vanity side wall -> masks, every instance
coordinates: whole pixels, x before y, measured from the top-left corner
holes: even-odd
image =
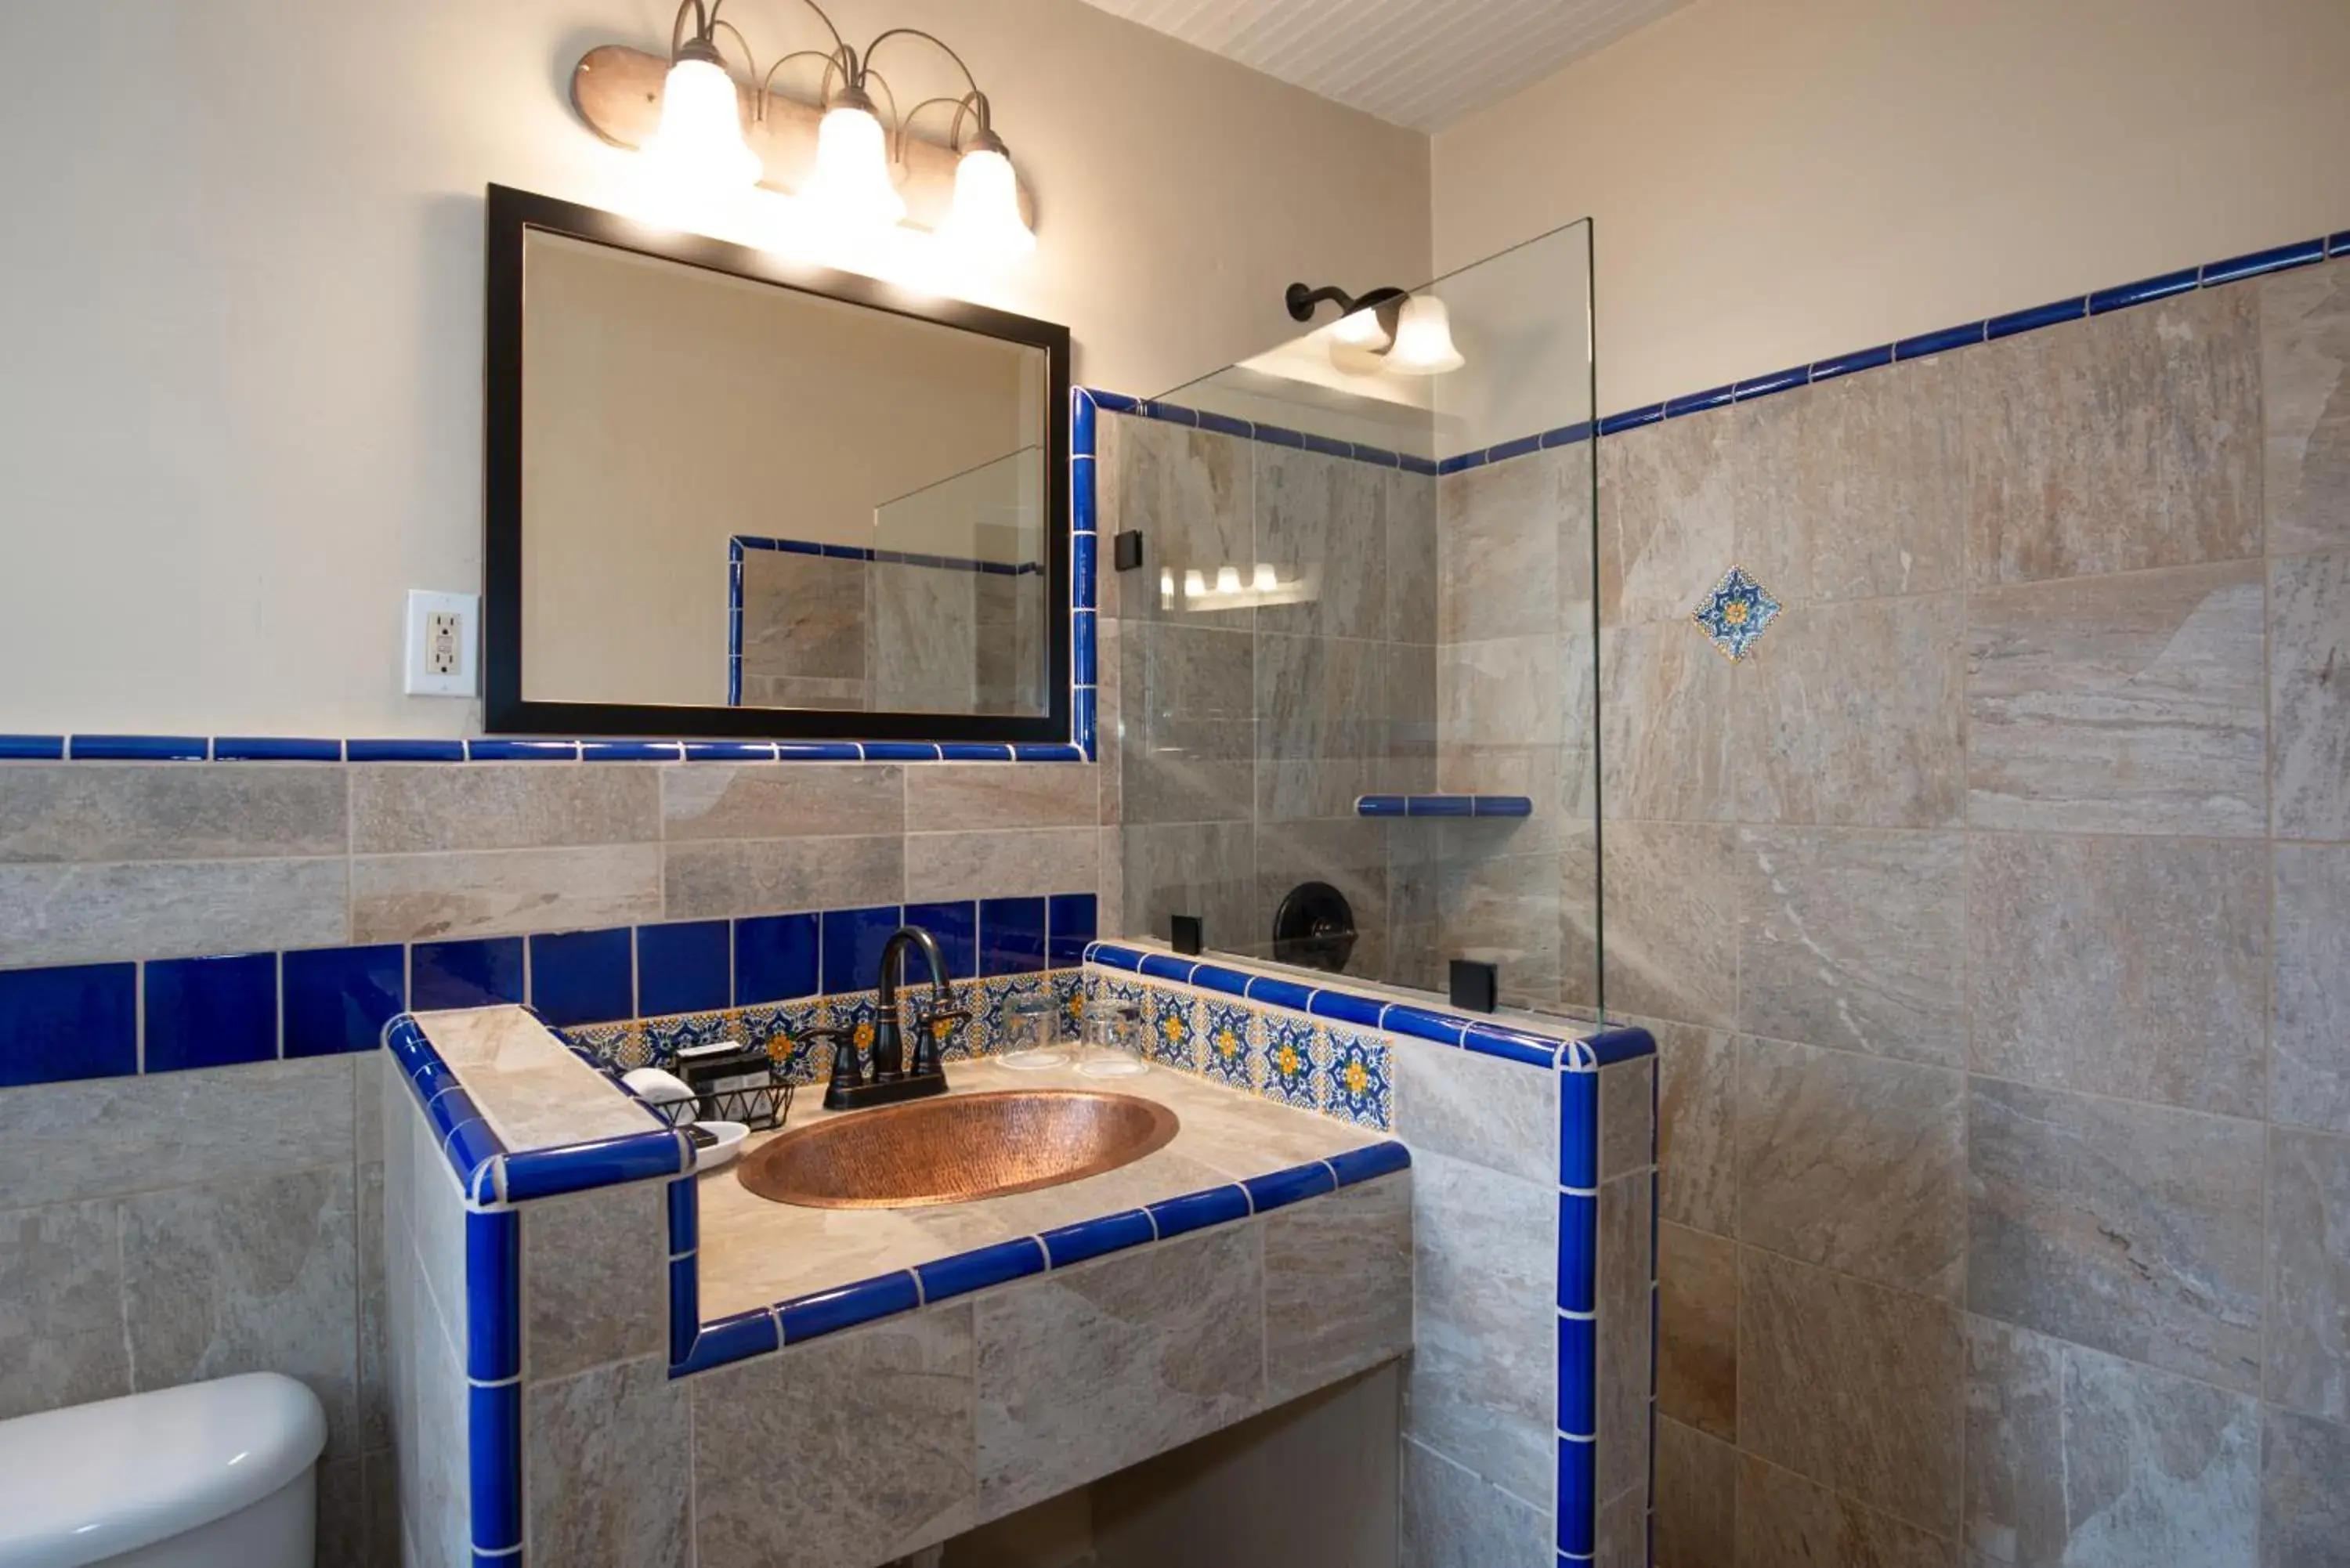
[[[382,1095],[380,1124],[383,1145],[382,1265],[389,1367],[386,1386],[390,1427],[397,1454],[396,1539],[387,1543],[410,1568],[463,1568],[473,1562],[469,1409],[466,1204],[435,1130],[406,1086],[394,1080]]]

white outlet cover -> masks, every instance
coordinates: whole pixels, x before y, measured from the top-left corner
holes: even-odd
[[[407,596],[404,670],[404,690],[408,695],[470,698],[475,694],[478,683],[479,596],[411,589]],[[456,667],[447,669],[452,642]]]

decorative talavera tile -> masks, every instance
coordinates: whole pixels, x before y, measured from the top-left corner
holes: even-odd
[[[1378,1038],[1331,1027],[1325,1032],[1326,1053],[1323,1064],[1327,1088],[1325,1108],[1328,1114],[1367,1127],[1387,1129],[1391,1124],[1392,1096],[1388,1045]]]
[[[594,1055],[604,1066],[624,1072],[650,1064],[650,1053],[640,1025],[632,1022],[572,1027],[560,1032],[569,1044]]]
[[[641,1021],[640,1027],[651,1064],[672,1071],[681,1050],[706,1046],[738,1037],[739,1014],[721,1011],[674,1015]]]
[[[1783,608],[1742,566],[1732,566],[1690,616],[1718,650],[1733,662],[1743,659]]]
[[[1322,1085],[1322,1059],[1327,1046],[1310,1020],[1284,1013],[1264,1013],[1263,1017],[1263,1075],[1260,1091],[1267,1097],[1299,1108],[1319,1109]]]
[[[1213,1002],[1202,1002],[1203,1072],[1211,1080],[1244,1091],[1252,1088],[1253,1073],[1252,1012],[1243,1005]]]
[[[1186,992],[1153,987],[1148,989],[1144,1017],[1149,1059],[1165,1065],[1196,1073],[1200,1066],[1195,1011],[1198,999]]]

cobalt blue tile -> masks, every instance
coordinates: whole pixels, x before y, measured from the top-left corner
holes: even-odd
[[[977,909],[975,901],[962,901],[910,905],[905,909],[905,923],[928,930],[938,942],[951,980],[973,979],[977,972]],[[919,970],[910,971],[910,976],[926,981]]]
[[[867,761],[933,762],[940,760],[939,747],[932,742],[867,742],[861,743],[862,755]]]
[[[979,908],[981,960],[981,973],[991,976],[1035,972],[1045,968],[1047,905],[1044,898],[982,899]]]
[[[1988,339],[1997,339],[2085,317],[2087,313],[2086,297],[2076,297],[1991,318],[1986,325],[1985,335]]]
[[[1527,817],[1532,815],[1532,801],[1528,797],[1506,795],[1481,795],[1473,797],[1473,815],[1482,817]]]
[[[1245,1218],[1251,1213],[1249,1195],[1237,1184],[1209,1189],[1146,1206],[1161,1241],[1214,1225]]]
[[[682,761],[682,745],[673,742],[618,741],[587,741],[580,743],[580,761],[590,763],[677,762]]]
[[[1373,1029],[1378,1028],[1381,1014],[1387,1004],[1381,1001],[1350,992],[1319,989],[1311,996],[1308,1012],[1314,1016]]]
[[[1258,423],[1253,426],[1253,438],[1259,442],[1294,450],[1305,450],[1307,445],[1307,439],[1303,432],[1275,425]]]
[[[673,1257],[669,1264],[670,1355],[673,1366],[689,1362],[701,1330],[698,1283],[699,1260],[695,1256]],[[687,1178],[673,1186],[691,1186],[692,1178]]]
[[[530,938],[530,1002],[546,1023],[559,1027],[627,1020],[638,1016],[631,984],[630,933],[627,927],[596,931],[536,935]]]
[[[1048,898],[1047,927],[1047,963],[1050,968],[1072,968],[1081,963],[1085,949],[1097,935],[1097,900],[1094,893],[1055,895]]]
[[[1097,688],[1091,685],[1076,687],[1073,693],[1073,742],[1091,759],[1096,755],[1097,742]],[[1089,675],[1093,672],[1088,670],[1080,672]]]
[[[1043,1272],[1046,1265],[1045,1253],[1035,1237],[1024,1237],[916,1266],[925,1303],[932,1303]]]
[[[1548,450],[1586,443],[1594,438],[1596,428],[1593,421],[1583,421],[1544,432],[1541,438],[1542,448]]]
[[[1072,600],[1074,607],[1091,610],[1096,605],[1095,548],[1096,536],[1088,532],[1075,535],[1072,543]]]
[[[481,1119],[480,1109],[468,1092],[450,1076],[443,1081],[445,1085],[426,1105],[427,1118],[440,1138],[445,1140],[456,1127],[466,1121]]]
[[[1986,323],[1978,321],[1964,324],[1897,341],[1894,347],[1895,357],[1898,361],[1930,356],[1983,341]]]
[[[1557,1429],[1567,1437],[1596,1437],[1596,1324],[1593,1316],[1559,1315],[1557,1319]]]
[[[1199,963],[1199,960],[1154,952],[1144,954],[1140,972],[1146,976],[1180,984],[1188,984]]]
[[[855,742],[781,742],[774,749],[780,761],[852,762],[862,760],[862,753]]]
[[[1245,997],[1247,985],[1253,977],[1245,972],[1202,961],[1193,969],[1191,982],[1194,986],[1238,998]]]
[[[790,1000],[819,994],[819,916],[806,913],[743,919],[734,923],[734,1002],[740,1006]]]
[[[338,740],[294,738],[224,737],[213,741],[213,758],[220,762],[307,762],[334,763],[342,761],[342,743]]]
[[[1556,1305],[1561,1311],[1588,1314],[1596,1311],[1598,1197],[1589,1194],[1563,1192],[1559,1198],[1556,1272]]]
[[[1569,1072],[1560,1074],[1559,1092],[1560,1117],[1560,1182],[1564,1187],[1594,1191],[1598,1184],[1598,1075],[1596,1072]]]
[[[376,1049],[386,1024],[405,1009],[406,950],[397,944],[291,951],[283,954],[284,1054],[290,1059]]]
[[[796,1298],[779,1306],[784,1343],[793,1345],[892,1314],[914,1310],[920,1303],[915,1277],[909,1270],[895,1272]]]
[[[1495,444],[1485,452],[1486,462],[1490,463],[1504,462],[1534,453],[1541,449],[1541,436],[1537,433]]]
[[[686,1177],[671,1182],[668,1189],[666,1205],[670,1251],[673,1256],[695,1251],[698,1247],[698,1191],[694,1179]]]
[[[402,763],[435,763],[463,762],[465,758],[464,743],[461,741],[416,739],[352,739],[346,742],[346,758],[350,763],[398,762]]]
[[[137,967],[130,962],[0,971],[0,1089],[45,1083],[133,1075],[139,1071]]]
[[[2089,306],[2092,315],[2149,302],[2195,289],[2199,286],[2200,275],[2199,269],[2190,268],[2092,293]]]
[[[1319,1161],[1250,1179],[1243,1184],[1251,1199],[1254,1212],[1262,1213],[1336,1190],[1336,1180],[1330,1168]]]
[[[1605,436],[1658,422],[1665,419],[1665,407],[1662,402],[1608,415],[1600,421],[1600,433]]]
[[[465,1218],[467,1376],[477,1380],[496,1382],[520,1376],[521,1341],[519,1315],[519,1217],[513,1210],[469,1210]]]
[[[153,1073],[273,1060],[278,1055],[277,958],[274,952],[156,961],[146,965],[144,980],[145,1033],[144,1071]]]
[[[827,543],[817,545],[817,553],[826,558],[863,561],[872,559],[875,552],[869,547]]]
[[[1403,1143],[1390,1140],[1341,1152],[1329,1158],[1327,1164],[1332,1168],[1340,1187],[1350,1186],[1409,1168],[1411,1163],[1409,1150]]]
[[[1356,815],[1364,817],[1404,817],[1407,814],[1406,796],[1390,794],[1359,796],[1356,804]]]
[[[1393,467],[1417,472],[1433,473],[1433,464],[1429,460],[1405,454],[1399,452],[1362,443],[1353,443],[1353,455],[1356,460],[1379,466]]]
[[[691,1352],[675,1368],[681,1376],[698,1373],[780,1349],[782,1339],[775,1314],[764,1307],[738,1313],[700,1326]]]
[[[1097,942],[1088,949],[1087,961],[1107,967],[1139,973],[1143,955],[1139,950],[1114,943]]]
[[[1404,471],[1425,476],[1436,476],[1439,466],[1434,460],[1416,454],[1397,452],[1398,465]]]
[[[638,1015],[648,1017],[720,1010],[730,1004],[731,925],[722,919],[637,927]]]
[[[1656,1054],[1657,1048],[1653,1035],[1644,1027],[1617,1027],[1600,1032],[1588,1039],[1598,1066]]]
[[[1253,426],[1246,421],[1208,410],[1200,410],[1195,413],[1193,422],[1201,429],[1245,440],[1250,439],[1253,433]]]
[[[1293,981],[1258,975],[1247,983],[1246,997],[1250,1001],[1289,1009],[1302,1012],[1308,1011],[1313,992],[1309,987]]]
[[[1141,400],[1130,396],[1097,388],[1087,388],[1088,395],[1099,409],[1112,412],[1129,413],[1137,410]]]
[[[900,906],[880,906],[826,911],[822,918],[822,955],[823,992],[836,993],[871,990],[877,985],[880,959],[889,937],[903,922]]]
[[[1440,476],[1448,476],[1484,465],[1484,453],[1481,451],[1456,454],[1440,460],[1435,464],[1435,472]]]
[[[735,741],[696,741],[684,743],[685,761],[690,763],[711,762],[754,762],[776,760],[777,753],[775,743]]]
[[[1469,797],[1456,794],[1413,794],[1406,797],[1407,815],[1412,817],[1465,817],[1473,815],[1473,803]]]
[[[2273,248],[2208,265],[2201,269],[2200,281],[2204,287],[2314,264],[2325,258],[2326,244],[2320,238]]]
[[[1352,443],[1326,437],[1308,431],[1300,433],[1304,449],[1319,454],[1352,460],[1357,455]]]
[[[492,1159],[505,1151],[487,1120],[476,1116],[456,1124],[444,1139],[445,1151],[464,1189],[470,1193],[482,1197],[476,1179]]]
[[[1155,1241],[1157,1233],[1149,1216],[1139,1209],[1097,1218],[1043,1232],[1042,1238],[1052,1267],[1056,1269]]]
[[[575,762],[578,760],[578,742],[567,740],[529,740],[483,738],[466,742],[468,760],[473,762]]]
[[[141,735],[75,735],[70,738],[70,757],[75,760],[163,761],[202,761],[207,756],[208,740],[203,737]]]
[[[472,1544],[477,1552],[505,1553],[521,1545],[521,1386],[518,1381],[494,1386],[474,1386],[468,1390],[468,1440]]]
[[[1571,1561],[1586,1561],[1595,1557],[1596,1538],[1596,1441],[1575,1441],[1562,1438],[1558,1441],[1558,1472],[1555,1487],[1556,1507],[1556,1543],[1560,1552]]]
[[[1076,388],[1071,392],[1071,452],[1076,456],[1092,456],[1097,452],[1096,412],[1094,401],[1082,388]]]
[[[1798,366],[1788,369],[1736,382],[1732,388],[1733,400],[1742,401],[1771,395],[1806,385],[1812,378],[1808,366]]]
[[[628,1182],[677,1175],[688,1165],[681,1135],[671,1131],[650,1131],[544,1150],[510,1152],[505,1162],[505,1197],[511,1201],[521,1201]]]
[[[1667,418],[1675,418],[1729,405],[1735,397],[1734,385],[1724,385],[1669,400],[1666,405]]]
[[[524,939],[509,937],[415,944],[411,950],[411,1007],[418,1012],[470,1007],[525,1001]]]
[[[1894,358],[1894,347],[1888,344],[1850,352],[1814,363],[1810,368],[1810,380],[1814,383],[1848,374],[1883,367],[1891,363]]]
[[[1381,1026],[1385,1031],[1455,1046],[1461,1045],[1469,1023],[1461,1018],[1405,1004],[1392,1004],[1383,1012]]]
[[[2350,230],[2332,235],[2329,244],[2329,255],[2335,257],[2350,255]]]
[[[1073,613],[1072,621],[1075,665],[1078,670],[1089,672],[1097,669],[1095,611],[1080,610]]]
[[[1464,1030],[1461,1044],[1464,1048],[1477,1054],[1544,1068],[1555,1067],[1557,1043],[1496,1024],[1471,1023]]]
[[[1000,743],[960,742],[943,742],[940,748],[942,760],[951,762],[1009,762],[1014,758],[1010,745]]]
[[[11,734],[0,736],[0,760],[64,760],[67,739],[62,736],[48,736]]]
[[[1198,416],[1194,411],[1183,406],[1155,400],[1148,400],[1139,404],[1135,411],[1150,420],[1190,426],[1198,424]]]

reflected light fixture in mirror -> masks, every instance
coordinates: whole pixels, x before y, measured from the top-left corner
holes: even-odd
[[[1285,292],[1284,303],[1294,321],[1309,322],[1321,304],[1335,301],[1343,314],[1329,334],[1334,360],[1347,368],[1339,356],[1355,357],[1360,368],[1383,369],[1400,375],[1430,376],[1461,369],[1466,362],[1451,336],[1449,314],[1442,301],[1431,295],[1383,286],[1357,297],[1336,286],[1314,287],[1294,282]]]
[[[1400,374],[1427,376],[1446,373],[1461,369],[1465,363],[1451,335],[1448,309],[1441,300],[1430,294],[1414,295],[1403,303],[1387,362],[1389,369]]]

